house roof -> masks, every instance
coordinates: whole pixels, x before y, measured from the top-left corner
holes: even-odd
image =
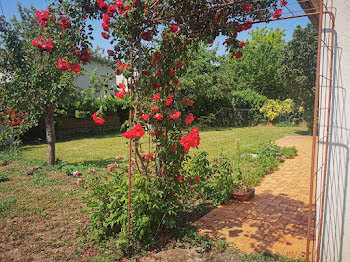
[[[306,13],[310,13],[319,12],[320,8],[319,9],[321,1],[322,0],[297,0],[300,5],[305,12]],[[318,15],[311,15],[313,16],[308,16],[308,17],[310,21],[316,29],[318,29],[319,19]]]

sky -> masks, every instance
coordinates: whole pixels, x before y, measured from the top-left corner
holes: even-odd
[[[271,22],[267,24],[265,23],[255,24],[253,27],[254,31],[265,26],[269,28],[279,28],[285,30],[285,40],[288,41],[292,39],[292,35],[295,28],[298,25],[305,27],[309,21],[307,17],[302,17]],[[108,41],[104,39],[101,35],[102,30],[101,26],[101,22],[96,21],[92,21],[92,24],[95,29],[93,34],[94,40],[92,43],[94,47],[99,47],[105,49],[112,49]],[[0,0],[1,6],[6,19],[8,19],[17,14],[17,1],[9,0]],[[39,10],[46,9],[47,5],[52,1],[50,0],[21,0],[20,2],[23,6],[28,7],[32,5]],[[282,17],[291,15],[290,11],[297,15],[302,13],[299,5],[296,0],[288,0],[288,6],[290,10],[283,8],[284,14]],[[224,41],[223,37],[218,37],[214,43],[213,48],[219,45],[218,54],[221,55],[225,53],[225,49],[222,43]],[[250,37],[247,31],[239,33],[238,38],[239,40],[243,41],[250,38]],[[0,13],[1,15],[1,8]]]

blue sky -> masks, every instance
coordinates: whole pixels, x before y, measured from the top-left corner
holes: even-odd
[[[309,21],[308,18],[304,17],[302,18],[297,18],[282,20],[275,22],[270,22],[269,24],[263,23],[254,25],[253,29],[257,29],[266,26],[270,28],[276,28],[278,27],[285,30],[286,38],[285,36],[286,42],[292,38],[292,34],[294,30],[297,25],[301,25],[304,28]],[[109,42],[103,38],[102,38],[101,34],[102,30],[100,22],[94,21],[92,24],[94,28],[94,38],[93,45],[106,49],[111,49]],[[7,19],[17,14],[17,1],[5,0],[0,0],[5,15]],[[48,4],[52,0],[20,0],[21,4],[27,7],[31,5],[41,10],[46,8]],[[300,14],[301,9],[299,5],[296,0],[288,0],[288,5],[290,10],[295,12],[295,14]],[[223,37],[218,37],[213,46],[219,45],[219,49],[218,54],[224,54],[225,50],[222,44],[223,40]],[[238,40],[246,40],[249,36],[247,31],[241,32],[238,36]],[[284,14],[289,16],[291,14]],[[284,12],[288,12],[286,9]]]

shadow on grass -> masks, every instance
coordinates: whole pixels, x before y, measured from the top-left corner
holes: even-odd
[[[294,132],[296,135],[308,136],[312,136],[312,132],[311,132],[308,130],[298,130]]]

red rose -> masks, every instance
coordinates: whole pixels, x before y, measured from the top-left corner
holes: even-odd
[[[185,124],[187,125],[191,124],[194,120],[193,114],[192,113],[188,114],[188,115],[185,120]]]
[[[278,9],[274,12],[273,17],[274,19],[278,19],[280,16],[281,18],[281,16],[283,13],[282,9]]]
[[[156,120],[161,120],[163,117],[164,116],[160,113],[156,114],[153,118],[158,119]]]
[[[105,120],[97,116],[97,112],[93,114],[93,119],[95,123],[99,125],[103,125],[105,121],[103,121]]]
[[[107,25],[109,26],[110,22],[110,16],[108,14],[104,14],[103,18],[103,22]]]
[[[178,68],[182,68],[183,66],[183,62],[182,61],[178,61],[176,64],[177,69]]]
[[[122,134],[125,138],[130,139],[137,139],[142,137],[145,133],[144,129],[138,124],[134,126],[131,130],[127,131],[126,132]]]
[[[173,95],[169,95],[171,96],[167,97],[166,104],[166,106],[168,106],[172,103],[173,99]]]
[[[179,29],[180,28],[176,25],[171,25],[170,27],[170,31],[174,33],[176,33]]]
[[[126,85],[122,83],[120,83],[118,84],[119,88],[122,88],[120,89],[124,90],[126,89]]]
[[[106,32],[102,32],[101,34],[105,39],[109,39],[110,37],[110,35],[105,33]]]
[[[70,65],[71,70],[75,73],[79,73],[81,70],[81,66],[77,63],[75,64]]]
[[[174,77],[175,75],[175,70],[172,68],[170,71],[169,76]]]
[[[249,3],[245,3],[241,8],[242,11],[245,12],[251,12],[253,7],[253,5]]]
[[[188,152],[191,147],[196,147],[200,144],[200,140],[198,128],[196,126],[189,134],[188,136],[185,136],[181,139],[180,144],[184,146],[184,151],[185,153]]]
[[[160,110],[158,106],[151,106],[151,111],[155,113],[159,111]]]
[[[175,120],[179,118],[181,116],[181,112],[177,112],[174,114],[171,113],[171,110],[170,113],[171,119]]]
[[[160,99],[160,94],[158,93],[153,97],[153,101],[159,101]]]
[[[71,65],[63,58],[59,58],[58,62],[57,67],[59,70],[66,70],[70,69]]]
[[[242,56],[242,52],[236,52],[234,55],[236,59],[240,59]]]
[[[122,90],[118,92],[116,92],[115,96],[116,94],[116,97],[123,99],[125,96],[125,92],[126,91]]]
[[[246,45],[247,44],[243,41],[242,40],[239,44],[240,47],[245,47]]]
[[[281,8],[282,7],[287,5],[289,3],[285,0],[281,0],[280,3]]]
[[[158,51],[153,54],[154,59],[158,60],[162,58],[162,53]]]
[[[48,21],[51,14],[48,10],[46,10],[38,11],[40,10],[36,11],[36,15],[38,18],[39,23],[45,27],[48,27],[48,24],[46,22]]]
[[[46,51],[50,51],[54,48],[53,43],[53,42],[52,38],[44,39],[46,38],[41,37],[37,37],[36,39],[32,41],[33,46],[41,48],[41,49]]]
[[[101,10],[106,11],[107,11],[108,7],[109,6],[105,3],[104,2],[103,0],[97,0],[97,4]]]
[[[102,22],[102,27],[104,31],[109,31],[109,26],[107,24],[103,23]]]
[[[148,121],[150,119],[150,115],[152,114],[144,114],[146,115],[142,115],[141,118],[146,121]]]
[[[177,183],[178,182],[182,181],[184,177],[183,176],[179,176],[177,179]]]
[[[141,38],[146,41],[152,41],[152,32],[150,31],[145,31],[141,33]]]
[[[114,51],[110,50],[107,50],[108,55],[110,56],[114,56]]]
[[[67,17],[65,17],[61,15],[61,17],[59,19],[59,24],[62,26],[59,26],[63,29],[69,28],[71,23],[71,20]]]

